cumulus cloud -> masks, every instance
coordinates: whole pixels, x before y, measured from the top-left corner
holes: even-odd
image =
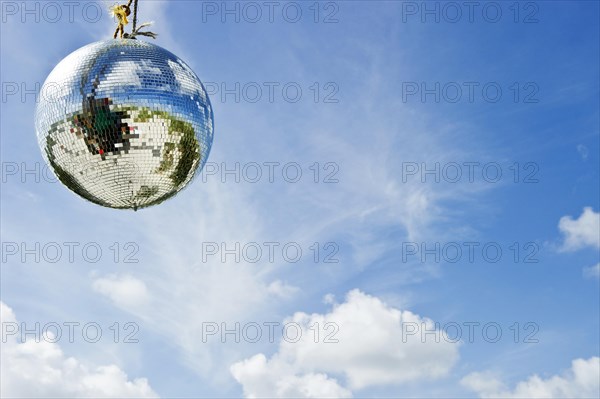
[[[3,328],[3,336],[1,352],[1,388],[0,392],[2,397],[119,397],[154,398],[159,397],[152,389],[145,378],[141,378],[130,381],[124,371],[115,365],[99,366],[90,366],[75,358],[65,356],[58,344],[50,342],[56,338],[50,334],[47,339],[40,339],[38,343],[34,338],[20,343],[17,334],[9,334],[5,326],[18,322],[11,308],[0,301],[0,316]]]
[[[574,219],[570,216],[563,216],[559,222],[559,229],[564,236],[564,242],[561,248],[564,251],[575,251],[587,247],[600,248],[600,213],[596,212],[590,207],[585,207],[582,213],[578,219]]]
[[[288,284],[279,280],[275,280],[267,286],[267,291],[282,298],[290,298],[299,291],[299,288]]]
[[[282,339],[277,352],[268,360],[264,354],[258,354],[248,359],[236,363],[231,366],[232,376],[243,385],[245,397],[286,397],[292,395],[304,397],[318,397],[328,395],[346,398],[352,394],[350,390],[427,379],[433,379],[445,376],[458,359],[458,344],[442,338],[443,331],[437,331],[438,339],[424,337],[420,334],[407,334],[414,329],[434,331],[436,327],[432,321],[408,311],[402,311],[389,306],[377,298],[354,289],[347,294],[345,302],[338,304],[327,314],[307,314],[299,311],[285,322],[297,326],[299,333],[291,332],[289,337]],[[341,385],[332,375],[345,378],[347,388]]]
[[[352,396],[351,392],[339,384],[337,380],[322,373],[314,373],[296,374],[293,366],[284,362],[277,365],[267,359],[264,354],[258,354],[250,358],[234,364],[230,369],[236,379],[243,384],[245,396],[250,398],[265,397],[290,398],[347,398]]]
[[[123,275],[115,274],[111,274],[104,277],[98,278],[93,281],[92,287],[95,291],[108,297],[115,303],[125,306],[134,307],[145,304],[149,299],[148,291],[144,282],[128,274]]]
[[[488,372],[480,373],[471,373],[461,380],[462,385],[476,392],[483,398],[588,398],[600,396],[600,357],[593,357],[589,359],[579,359],[573,360],[571,368],[561,375],[555,375],[544,379],[535,374],[526,380],[519,382],[513,390],[508,389],[501,381]]]

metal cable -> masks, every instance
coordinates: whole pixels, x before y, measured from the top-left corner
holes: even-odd
[[[137,16],[138,0],[134,0],[133,20],[133,28],[132,28],[135,33],[137,22]]]

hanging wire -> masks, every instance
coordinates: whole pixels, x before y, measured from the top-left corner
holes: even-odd
[[[135,33],[137,22],[137,14],[138,4],[138,0],[134,0],[133,20],[133,25],[132,29]]]
[[[137,26],[138,0],[129,0],[128,4],[124,7],[118,6],[113,6],[111,10],[121,10],[125,9],[129,10],[129,8],[133,1],[133,24],[131,33],[123,33],[123,27],[124,25],[119,18],[120,23],[114,36],[116,40],[118,31],[122,32],[121,33],[121,37],[129,39],[136,39],[136,36],[144,36],[149,37],[155,39],[158,34],[148,31],[142,31],[142,29],[146,28],[152,24],[152,22],[145,22]],[[114,15],[118,11],[113,11]]]

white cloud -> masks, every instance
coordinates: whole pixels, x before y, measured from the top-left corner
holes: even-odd
[[[458,359],[458,345],[442,338],[443,332],[438,330],[439,342],[433,337],[423,340],[421,334],[410,335],[402,328],[409,323],[423,331],[423,326],[430,330],[434,330],[434,323],[413,313],[392,308],[377,298],[356,290],[348,292],[345,303],[335,305],[328,314],[315,314],[297,313],[285,323],[297,323],[301,328],[301,338],[295,343],[296,331],[290,327],[288,339],[282,339],[277,353],[267,360],[263,353],[231,365],[231,371],[235,379],[242,384],[246,397],[284,396],[282,388],[291,384],[311,385],[312,392],[316,392],[315,384],[324,384],[322,388],[328,392],[338,392],[338,396],[349,396],[347,389],[360,389],[372,386],[393,385],[411,381],[444,377]],[[330,378],[331,374],[345,377],[348,388],[344,388]],[[308,388],[304,392],[303,397],[311,397]]]
[[[587,159],[589,155],[589,151],[587,147],[581,144],[580,144],[578,145],[577,146],[577,150],[581,157],[583,161],[587,160]]]
[[[146,304],[149,300],[149,296],[147,288],[144,282],[130,275],[111,274],[105,277],[95,279],[92,284],[92,288],[97,292],[109,297],[115,303],[129,307],[135,307]]]
[[[589,247],[600,248],[600,213],[593,211],[591,207],[585,207],[582,214],[578,219],[574,219],[570,216],[563,216],[559,222],[559,229],[564,235],[564,242],[561,249],[564,251],[574,251],[582,248]]]
[[[481,395],[485,395],[491,392],[499,392],[504,390],[505,386],[493,373],[489,372],[473,372],[466,376],[461,380],[461,385],[466,387],[473,391],[480,393]]]
[[[561,375],[555,375],[545,379],[535,375],[517,384],[514,390],[507,389],[498,379],[488,372],[482,373],[471,373],[461,380],[462,385],[476,392],[483,398],[588,398],[600,396],[600,357],[593,357],[589,359],[577,359],[572,362],[572,367]]]
[[[301,375],[296,375],[292,367],[288,364],[281,364],[276,367],[262,354],[258,354],[250,358],[235,364],[231,367],[231,371],[235,378],[244,384],[244,395],[249,398],[266,397],[289,398],[346,398],[352,396],[351,392],[338,384],[337,380],[333,379],[322,373],[308,373]]]
[[[65,356],[58,344],[49,342],[56,338],[50,334],[46,340],[42,339],[38,343],[34,338],[20,343],[17,338],[18,334],[4,334],[4,327],[17,321],[12,309],[0,301],[0,312],[3,328],[3,340],[1,351],[1,397],[119,397],[154,398],[159,396],[152,390],[145,378],[141,378],[130,381],[125,373],[115,365],[92,367],[75,358]]]
[[[589,278],[600,278],[600,262],[596,264],[597,265],[587,267],[583,269],[583,273],[584,277]]]
[[[267,291],[282,298],[290,298],[299,291],[299,288],[290,285],[279,280],[276,280],[269,284]]]

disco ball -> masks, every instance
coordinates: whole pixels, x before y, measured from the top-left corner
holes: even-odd
[[[180,59],[165,49],[147,42],[131,39],[121,39],[96,42],[80,48],[63,59],[50,74],[42,87],[35,118],[38,141],[45,159],[59,180],[76,194],[98,205],[114,208],[135,210],[157,204],[175,195],[191,181],[195,173],[203,167],[209,154],[213,139],[213,112],[209,98],[201,82],[192,70]]]

